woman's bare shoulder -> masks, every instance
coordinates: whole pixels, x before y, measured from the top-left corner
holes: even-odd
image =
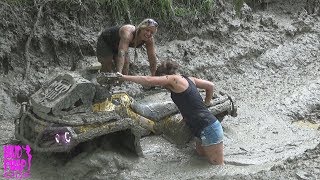
[[[119,29],[124,29],[135,30],[135,26],[130,24],[126,24],[124,25]]]

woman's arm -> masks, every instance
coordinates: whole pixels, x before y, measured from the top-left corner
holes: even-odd
[[[209,81],[205,80],[192,77],[193,81],[194,81],[197,88],[204,89],[206,91],[206,95],[205,100],[204,99],[206,105],[209,105],[212,98],[213,98],[213,94],[215,90],[215,87],[213,83]]]
[[[126,26],[121,27],[119,32],[120,38],[120,39],[118,47],[118,54],[116,60],[117,68],[116,68],[118,73],[119,71],[121,74],[125,63],[125,59],[129,60],[129,56],[128,51],[129,45],[133,37],[132,32],[131,34],[132,30],[129,28],[133,28],[131,26],[125,25]]]
[[[154,39],[153,36],[150,40],[145,43],[146,44],[146,48],[148,57],[148,59],[150,66],[150,71],[152,76],[155,76],[157,61],[157,59],[155,51]]]
[[[168,76],[136,76],[124,75],[117,73],[122,77],[120,78],[127,81],[131,81],[140,84],[144,86],[169,86],[171,84],[172,78],[167,75]]]

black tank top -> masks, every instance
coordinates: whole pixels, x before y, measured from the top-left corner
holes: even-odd
[[[104,29],[100,36],[107,44],[111,46],[113,51],[117,52],[120,40],[120,38],[119,31],[122,26],[114,26],[112,27]],[[137,48],[140,48],[145,42],[140,43],[142,44],[137,45]],[[130,43],[129,46],[130,47],[134,47],[134,43]],[[134,37],[135,37],[135,32],[134,35],[133,33]]]
[[[200,134],[203,129],[212,123],[213,123],[217,120],[215,116],[208,110],[204,103],[203,99],[200,94],[196,86],[188,77],[184,76],[183,77],[188,81],[189,85],[188,87],[185,91],[180,93],[176,93],[171,91],[171,97],[174,102],[177,106],[180,112],[184,118],[188,126],[196,137],[200,137]]]

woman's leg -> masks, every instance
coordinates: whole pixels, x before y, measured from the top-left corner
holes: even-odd
[[[208,146],[203,146],[203,150],[204,150],[206,156],[211,164],[219,165],[223,165],[224,163],[224,157],[223,146],[223,142],[221,142],[221,143]]]
[[[203,156],[205,156],[206,155],[200,141],[198,139],[194,142],[196,142],[196,150],[198,154],[198,155]]]
[[[211,164],[222,165],[224,164],[223,142],[223,130],[221,125],[219,121],[217,119],[216,121],[204,129],[201,133],[201,143],[203,151],[206,156]]]
[[[101,64],[102,65],[101,70],[101,72],[112,72],[113,60],[113,52],[111,46],[110,46],[105,42],[101,36],[98,38],[97,47],[97,56],[98,60]]]
[[[101,71],[102,72],[112,72],[113,60],[113,55],[108,55],[110,56],[102,57],[98,57],[98,61],[102,64]]]

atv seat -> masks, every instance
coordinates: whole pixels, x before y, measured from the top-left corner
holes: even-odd
[[[178,108],[177,107],[172,101],[156,102],[146,102],[134,101],[131,105],[131,107],[134,111],[140,115],[152,120],[158,122],[162,119],[171,115],[178,112]]]

